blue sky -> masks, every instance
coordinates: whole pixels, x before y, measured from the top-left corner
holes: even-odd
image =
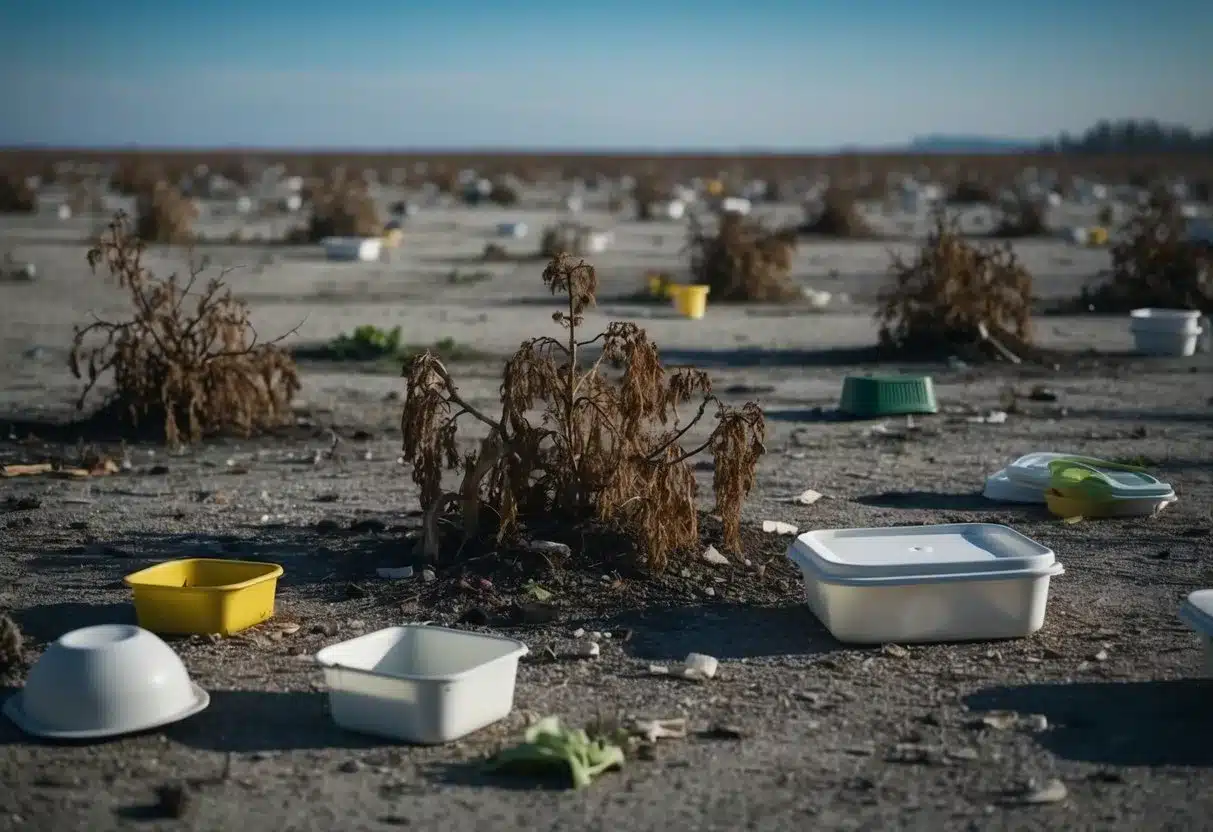
[[[0,144],[420,148],[711,148],[823,149],[844,144],[879,145],[934,133],[1034,137],[1084,129],[1102,117],[1150,117],[1207,128],[1213,125],[1213,4],[1207,0],[1024,0],[984,3],[939,0],[747,1],[523,0],[346,0],[18,0],[0,5]]]

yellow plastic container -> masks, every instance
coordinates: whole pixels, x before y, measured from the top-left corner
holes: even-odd
[[[274,613],[277,581],[284,571],[281,565],[246,561],[195,558],[167,561],[126,576],[124,582],[131,587],[139,626],[159,634],[210,634],[231,635],[270,619]]]
[[[679,314],[691,319],[702,319],[706,313],[707,299],[711,287],[705,285],[684,285],[678,284],[669,286],[669,291],[675,308]]]
[[[1088,229],[1087,240],[1088,245],[1097,247],[1106,245],[1108,242],[1108,232],[1106,228],[1096,226]]]

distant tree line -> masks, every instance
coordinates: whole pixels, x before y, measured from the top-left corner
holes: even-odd
[[[1102,120],[1079,136],[1063,133],[1058,139],[1044,143],[1042,149],[1051,152],[1082,154],[1170,153],[1213,153],[1213,130],[1199,132],[1185,126],[1163,124],[1154,120]]]

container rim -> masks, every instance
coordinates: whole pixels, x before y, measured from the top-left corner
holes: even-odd
[[[342,671],[376,678],[428,682],[456,682],[487,667],[508,659],[517,659],[529,654],[529,647],[520,640],[493,633],[482,633],[417,623],[408,623],[378,630],[324,647],[313,656],[314,660],[322,669],[338,669]],[[512,644],[515,648],[507,653],[495,657],[472,668],[454,673],[437,675],[423,675],[413,674],[405,675],[389,674],[350,666],[336,661],[323,659],[323,654],[331,649],[375,635],[386,630],[418,629],[437,630]]]
[[[181,558],[163,561],[124,576],[123,581],[129,587],[173,588],[160,584],[149,583],[139,580],[140,576],[144,576],[169,564],[180,564],[200,562],[208,562],[228,564],[254,565],[268,568],[265,574],[259,575],[241,582],[216,586],[187,587],[196,590],[223,591],[237,591],[273,579],[281,577],[284,573],[284,569],[281,565],[259,561],[231,560],[219,558]]]
[[[1194,599],[1197,595],[1208,594],[1213,601],[1213,590],[1199,590],[1188,595],[1186,599],[1180,608],[1179,617],[1193,629],[1204,636],[1213,638],[1213,611],[1207,611],[1198,606]],[[1213,609],[1213,604],[1208,605]]]
[[[830,575],[823,570],[815,561],[793,546],[789,551],[789,558],[804,571],[812,572],[818,582],[829,585],[859,587],[902,586],[915,586],[944,583],[1012,580],[1027,578],[1056,577],[1065,574],[1064,566],[1056,560],[1043,569],[1020,569],[978,572],[925,573],[901,575],[851,576]]]

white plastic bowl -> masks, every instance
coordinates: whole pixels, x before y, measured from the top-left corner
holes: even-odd
[[[789,547],[788,556],[802,571],[808,606],[837,640],[850,643],[937,642],[1016,638],[1027,636],[1043,627],[1050,578],[1064,573],[1051,550],[1002,525],[973,523],[902,527],[822,530],[803,534]]]
[[[26,733],[58,739],[93,739],[147,730],[182,720],[207,708],[210,695],[192,682],[179,656],[155,634],[133,625],[101,625],[70,631],[50,646],[30,671],[24,689],[4,702],[3,713]]]
[[[1194,332],[1174,332],[1132,329],[1136,352],[1144,355],[1157,356],[1189,357],[1195,354],[1201,330],[1198,326]]]
[[[1180,616],[1197,634],[1203,648],[1204,660],[1204,675],[1213,678],[1213,588],[1191,593],[1181,607]]]
[[[1201,312],[1196,310],[1187,310],[1156,308],[1141,308],[1130,311],[1130,329],[1134,332],[1161,332],[1177,334],[1198,334],[1201,329],[1200,322]]]
[[[503,637],[422,625],[404,625],[378,631],[322,649],[315,657],[323,669],[329,689],[330,711],[335,722],[348,730],[421,744],[440,744],[452,741],[506,717],[512,709],[518,659],[529,651],[522,642]]]

